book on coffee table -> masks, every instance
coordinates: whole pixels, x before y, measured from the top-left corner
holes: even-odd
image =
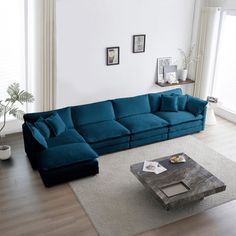
[[[152,172],[156,174],[159,174],[167,170],[166,168],[161,165],[157,162],[153,161],[144,161],[143,166],[143,171],[148,172]]]

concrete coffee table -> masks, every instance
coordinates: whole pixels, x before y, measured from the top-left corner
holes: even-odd
[[[158,174],[147,172],[142,171],[143,167],[143,162],[131,165],[130,168],[131,171],[145,187],[147,189],[160,201],[164,208],[168,210],[185,204],[191,202],[204,199],[204,197],[226,190],[226,185],[220,180],[185,154],[183,153],[179,153],[174,155],[184,154],[186,161],[187,162],[183,163],[172,164],[169,160],[170,156],[165,157],[153,160],[158,162],[167,169],[164,173]]]

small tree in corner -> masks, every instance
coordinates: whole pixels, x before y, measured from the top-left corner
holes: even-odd
[[[21,120],[23,119],[24,111],[18,108],[19,105],[23,105],[25,103],[31,103],[35,100],[32,94],[26,91],[22,90],[20,90],[20,86],[19,83],[12,83],[7,89],[7,94],[9,95],[4,101],[0,99],[0,118],[4,117],[3,118],[3,121],[1,126],[0,127],[0,133],[1,137],[2,137],[1,133],[5,127],[7,119],[7,115],[11,115]],[[0,148],[0,159],[3,159],[4,157],[1,158],[1,152],[3,152],[10,148],[11,147],[5,145],[1,145]],[[6,156],[5,159],[7,159]]]

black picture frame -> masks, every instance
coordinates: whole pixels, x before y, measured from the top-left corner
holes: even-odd
[[[145,52],[146,40],[146,35],[144,34],[141,34],[137,35],[133,35],[133,53],[143,53]]]
[[[106,65],[109,66],[114,65],[118,65],[120,62],[120,47],[116,46],[117,47],[107,47],[106,50]]]

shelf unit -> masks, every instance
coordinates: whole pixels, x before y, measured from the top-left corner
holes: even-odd
[[[179,80],[179,83],[175,83],[171,84],[167,82],[163,83],[156,82],[157,85],[161,87],[166,87],[180,85],[191,84],[195,83],[195,81],[190,79],[187,79],[184,81]]]

